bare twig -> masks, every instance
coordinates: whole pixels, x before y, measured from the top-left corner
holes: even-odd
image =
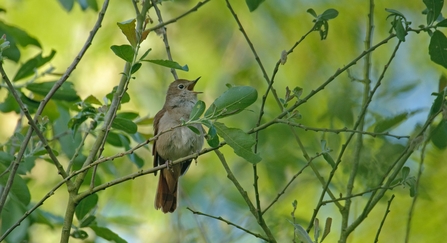
[[[226,223],[247,233],[256,237],[264,240],[265,241],[269,241],[267,237],[260,235],[262,234],[255,233],[238,225],[227,220],[219,216],[218,217],[207,214],[197,211],[194,210],[188,207],[186,208],[189,210],[194,214],[200,215],[212,218]]]
[[[161,27],[163,28],[161,32],[165,46],[166,51],[168,59],[171,61],[173,61],[167,34],[167,28],[165,27]],[[163,20],[161,12],[157,5],[157,0],[151,0],[152,2],[152,6],[153,6],[158,17],[158,20],[160,24],[163,24]],[[175,80],[179,79],[175,69],[173,68],[171,68],[171,72]],[[161,29],[160,27],[159,31]]]
[[[390,210],[390,208],[392,201],[394,198],[394,196],[395,198],[394,193],[388,202],[386,210],[384,216],[381,221],[380,225],[376,234],[374,242],[377,243],[378,241],[379,236],[382,228],[386,219],[388,214],[389,214]]]

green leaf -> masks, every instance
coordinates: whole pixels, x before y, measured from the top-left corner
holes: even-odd
[[[187,65],[182,66],[176,62],[175,61],[165,60],[141,60],[144,61],[156,64],[162,66],[166,67],[180,70],[185,71],[189,71],[189,69]]]
[[[339,13],[337,10],[330,8],[332,9],[328,9],[322,13],[319,17],[319,19],[327,21],[331,19],[333,19],[337,17]]]
[[[80,224],[80,228],[86,227],[90,225],[95,222],[96,218],[95,216],[91,215],[88,216],[88,217],[83,220],[82,221]]]
[[[52,97],[52,99],[72,102],[81,100],[80,99],[80,98],[77,94],[75,89],[73,83],[67,81],[62,84]],[[37,94],[44,96],[46,96],[53,87],[55,85],[56,81],[50,81],[52,82],[32,83],[27,85],[26,88],[31,91]]]
[[[190,120],[193,121],[198,120],[205,110],[206,106],[204,102],[200,100],[194,105],[194,106],[191,112],[190,116]]]
[[[72,9],[74,4],[74,0],[59,0],[59,1],[64,9],[68,12],[70,12]]]
[[[21,55],[18,46],[27,47],[25,46],[32,45],[41,48],[41,46],[37,39],[28,35],[28,33],[19,28],[12,26],[0,21],[0,33],[5,34],[8,38],[9,43],[10,41],[10,47],[6,49],[2,52],[2,55],[15,62],[19,61]]]
[[[313,243],[309,235],[305,229],[300,225],[298,224],[292,223],[294,226],[295,230],[294,230],[296,235],[297,235],[298,242],[309,243]]]
[[[138,117],[139,115],[138,113],[134,112],[121,112],[116,115],[118,117],[127,119],[132,120]]]
[[[406,166],[404,166],[401,171],[402,179],[402,180],[406,180],[406,179],[408,176],[410,172],[410,168]]]
[[[441,32],[437,30],[436,30],[431,37],[429,47],[429,54],[432,61],[446,68],[447,68],[447,37]]]
[[[130,97],[128,93],[126,92],[125,92],[122,97],[121,100],[121,104],[122,104],[126,103],[130,101]],[[111,93],[110,91],[110,93],[106,95],[106,98],[110,100],[111,102],[113,99],[113,97],[116,92],[117,88],[117,86],[115,86],[112,91]]]
[[[135,52],[132,46],[128,45],[124,45],[116,46],[118,45],[115,45],[111,46],[112,51],[119,57],[127,62],[132,63]]]
[[[221,118],[235,114],[240,112],[255,102],[257,98],[257,90],[249,86],[236,86],[238,87],[233,87],[224,92],[221,96],[217,98],[205,113],[205,117],[214,119]]]
[[[0,111],[4,112],[5,113],[13,111],[17,113],[20,113],[20,107],[16,101],[14,97],[11,93],[12,92],[8,92],[7,96],[6,96],[4,101],[1,103],[0,104]]]
[[[263,1],[264,3],[264,0],[246,0],[246,3],[248,7],[250,12],[252,12],[256,10]]]
[[[396,15],[401,17],[405,19],[405,17],[402,13],[397,10],[385,8],[385,12],[386,11],[390,13],[392,14],[390,16]]]
[[[95,96],[91,95],[88,96],[88,97],[84,99],[84,102],[92,105],[102,105],[102,104]]]
[[[423,0],[423,1],[426,6],[428,11],[427,14],[427,25],[430,25],[437,19],[441,12],[444,2],[444,0]]]
[[[97,205],[98,201],[98,195],[96,194],[92,194],[83,199],[79,202],[75,209],[75,213],[78,220],[80,221]]]
[[[98,5],[96,0],[86,0],[88,4],[89,7],[96,12],[100,11],[99,10]]]
[[[113,122],[112,124],[112,128],[120,130],[130,134],[133,134],[137,132],[137,125],[132,121],[131,120],[119,117],[116,117]]]
[[[70,235],[72,237],[76,239],[84,239],[88,238],[88,236],[87,232],[78,229],[78,230],[73,231]]]
[[[335,167],[335,163],[333,159],[329,153],[325,152],[323,153],[322,154],[322,155],[326,162],[328,162],[328,165],[329,163],[334,170]]]
[[[131,74],[133,74],[139,70],[142,65],[141,63],[136,63],[132,66],[131,70]]]
[[[447,19],[445,19],[436,24],[436,27],[447,27]]]
[[[434,145],[438,148],[440,149],[444,149],[447,148],[447,122],[446,120],[442,120],[431,133],[431,140]]]
[[[130,153],[132,154],[128,154],[127,156],[131,161],[133,163],[139,168],[143,168],[142,167],[144,164],[144,160],[141,158],[135,153]],[[126,150],[130,150],[131,149],[130,144],[130,139],[126,136],[122,134],[118,134],[119,138],[120,138],[123,145]]]
[[[313,17],[317,18],[317,15],[315,11],[311,8],[310,7],[307,11],[307,13],[311,14]]]
[[[233,148],[234,152],[239,156],[254,164],[260,162],[261,158],[259,155],[252,152],[252,148],[255,143],[255,139],[251,136],[239,129],[235,128],[230,128],[226,127],[223,123],[217,122],[213,122],[218,134],[226,141],[229,146]]]
[[[377,133],[381,133],[387,131],[393,127],[397,126],[398,125],[407,119],[408,115],[409,115],[408,112],[404,112],[394,116],[378,122],[377,123],[374,129],[374,132]]]
[[[396,35],[399,40],[403,42],[405,42],[405,37],[407,34],[407,32],[404,26],[403,25],[402,21],[400,19],[396,19],[394,22],[394,26],[393,26],[396,32]]]
[[[116,243],[128,243],[118,235],[109,229],[104,227],[94,226],[89,227],[96,233],[96,235],[109,241],[113,241]]]
[[[55,55],[56,51],[52,50],[49,56],[43,57],[41,53],[25,62],[19,69],[13,79],[13,81],[17,81],[30,76],[34,74],[37,68],[38,68],[50,61]]]
[[[137,43],[136,33],[135,29],[136,19],[132,19],[125,21],[116,23],[121,30],[123,34],[124,34],[131,45],[131,46],[136,47]]]
[[[447,95],[443,92],[436,94],[437,97],[435,99],[431,107],[429,115],[430,117],[439,112],[443,105],[445,101],[445,95]]]
[[[25,180],[21,177],[15,174],[13,183],[10,191],[9,194],[10,195],[14,196],[21,205],[22,206],[26,207],[30,202],[31,197],[30,192],[26,184]],[[10,173],[11,172],[9,172],[0,177],[0,184],[3,188],[5,186],[9,177]],[[7,167],[5,165],[1,164],[0,165],[0,171],[3,172],[5,171]]]
[[[111,145],[117,147],[124,147],[124,145],[121,136],[120,138],[120,134],[110,131],[108,134],[107,139],[106,137],[106,142]],[[130,143],[130,139],[125,136],[123,137],[128,139],[127,143]]]
[[[146,58],[146,57],[150,52],[152,49],[148,49],[140,58],[140,62],[141,61],[145,58]]]
[[[210,126],[208,132],[207,137],[206,135],[206,140],[209,145],[210,146],[214,148],[218,147],[219,143],[220,145],[219,137],[218,137],[216,128],[214,126]]]

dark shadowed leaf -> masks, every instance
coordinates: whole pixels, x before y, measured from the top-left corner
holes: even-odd
[[[96,217],[92,215],[89,215],[88,217],[83,220],[82,221],[80,224],[80,226],[81,228],[86,227],[90,225],[95,222]]]
[[[41,67],[43,65],[48,62],[55,56],[56,52],[56,51],[52,50],[49,56],[43,57],[41,53],[27,61],[20,67],[12,81],[16,81],[30,76],[34,74],[37,68]]]
[[[220,142],[218,137],[216,128],[214,126],[210,126],[212,127],[209,127],[208,133],[206,137],[207,142],[210,146],[214,148],[218,146]]]
[[[112,51],[119,57],[127,62],[132,63],[135,51],[134,53],[134,51],[133,47],[129,45],[122,45],[120,46],[114,45],[112,46],[111,47]]]
[[[3,51],[2,55],[15,62],[18,62],[20,58],[20,51],[18,48],[19,45],[25,47],[29,45],[33,45],[40,48],[41,46],[37,39],[28,35],[28,33],[16,27],[7,24],[0,20],[0,33],[7,35],[7,39],[10,43],[10,47]]]
[[[437,30],[438,31],[435,31],[431,37],[429,47],[429,54],[432,61],[446,68],[447,68],[447,39],[445,35],[441,32]]]
[[[131,70],[131,74],[133,74],[139,70],[142,65],[141,63],[136,63],[132,66]]]
[[[86,239],[88,236],[87,232],[86,232],[82,230],[75,230],[69,235],[76,239]]]
[[[135,153],[130,153],[132,154],[128,154],[127,156],[131,161],[133,163],[139,168],[141,168],[144,164],[144,160]],[[130,139],[126,136],[122,134],[118,134],[119,138],[120,138],[123,145],[126,150],[130,150],[131,149],[130,144]]]
[[[447,122],[446,120],[442,120],[431,133],[431,140],[436,147],[440,149],[444,149],[447,148]]]
[[[444,0],[423,0],[423,1],[427,8],[427,25],[430,25],[437,19],[441,12],[444,2]]]
[[[314,17],[317,18],[317,15],[315,11],[311,8],[310,8],[306,11]]]
[[[212,105],[209,107],[204,116],[210,118],[221,118],[235,114],[240,112],[255,102],[257,98],[257,91],[253,87],[247,86],[235,86],[237,87],[232,87],[226,91],[214,101]]]
[[[79,202],[77,206],[76,205],[75,213],[78,220],[81,220],[97,205],[98,201],[98,196],[97,194],[93,194],[88,196]]]
[[[131,120],[120,117],[116,117],[113,122],[112,124],[112,128],[120,130],[130,134],[133,134],[137,132],[137,125],[132,121]]]
[[[214,126],[216,129],[218,134],[226,141],[229,146],[233,148],[234,152],[241,157],[252,163],[257,163],[261,161],[261,157],[259,155],[252,152],[252,148],[255,143],[255,139],[250,135],[239,129],[235,128],[227,128],[224,124],[219,122],[214,122]]]
[[[255,11],[264,0],[246,0],[246,3],[250,11],[251,12]]]
[[[70,101],[71,102],[80,100],[80,98],[77,94],[75,89],[73,83],[69,82],[64,82],[54,94],[51,99],[66,101]],[[31,91],[37,94],[44,96],[46,96],[53,87],[55,85],[56,81],[50,81],[52,82],[32,83],[27,85],[26,88]]]
[[[201,115],[202,115],[205,110],[206,106],[204,102],[200,100],[199,99],[195,105],[192,110],[190,116],[190,120],[193,121],[199,119]]]
[[[397,126],[398,125],[407,119],[408,115],[409,115],[408,112],[404,112],[394,116],[378,122],[377,123],[374,129],[374,132],[377,133],[381,133],[387,131],[393,127]]]

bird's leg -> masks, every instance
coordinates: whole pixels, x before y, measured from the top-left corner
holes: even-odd
[[[171,160],[167,160],[166,162],[167,166],[167,168],[172,171],[170,172],[173,172],[173,165]]]

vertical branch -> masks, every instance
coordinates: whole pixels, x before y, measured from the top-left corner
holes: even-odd
[[[415,188],[416,193],[413,198],[408,214],[407,224],[406,227],[405,238],[404,242],[407,243],[409,242],[411,226],[413,215],[417,200],[419,195],[418,190],[419,185],[422,174],[424,162],[425,160],[425,151],[427,144],[429,140],[427,140],[423,145],[420,157],[420,162],[418,170],[418,174],[416,179]]]
[[[269,242],[276,243],[276,241],[272,233],[262,217],[259,217],[260,213],[254,206],[247,194],[247,193],[239,183],[238,181],[233,174],[227,163],[223,154],[217,149],[214,151],[218,157],[227,173],[227,176],[233,183],[245,201],[251,212],[257,220],[259,225],[263,229],[267,236],[269,240]]]
[[[341,233],[340,240],[344,242],[348,235],[343,233],[348,226],[352,200],[351,199],[352,191],[353,193],[355,179],[361,159],[361,153],[363,145],[363,134],[359,132],[356,136],[356,140],[353,159],[353,163],[349,179],[347,185],[346,191],[346,195],[347,199],[345,203],[345,207],[341,211],[342,218],[341,229]],[[363,92],[362,107],[366,107],[368,102],[368,98],[371,90],[370,84],[371,82],[370,77],[371,63],[371,59],[372,53],[368,53],[365,57],[364,62],[364,72],[363,83],[364,87]],[[374,27],[374,0],[369,0],[369,10],[368,17],[367,30],[366,37],[364,43],[365,46],[364,50],[370,49],[372,45],[372,39]],[[364,131],[364,125],[365,115],[359,117],[359,122],[358,127],[356,130],[360,131]]]
[[[167,34],[167,28],[165,27],[160,27],[162,28],[158,29],[162,34],[164,43],[165,45],[167,56],[170,61],[173,61]],[[151,0],[152,2],[152,6],[153,6],[158,17],[159,24],[163,24],[162,14],[157,5],[157,0]],[[171,68],[171,72],[175,80],[179,79],[175,69],[173,68]]]
[[[382,228],[386,219],[388,214],[389,214],[390,210],[390,208],[392,201],[394,198],[394,196],[395,198],[394,193],[388,202],[386,210],[383,218],[381,222],[377,232],[375,238],[374,242],[377,243],[378,241],[379,236]]]

